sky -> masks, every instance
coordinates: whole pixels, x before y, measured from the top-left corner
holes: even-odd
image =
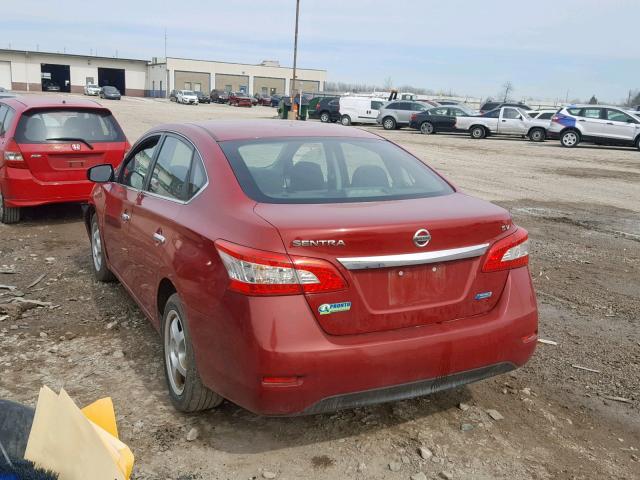
[[[428,89],[478,97],[496,96],[508,80],[514,85],[513,99],[588,99],[595,94],[600,101],[625,101],[630,89],[640,89],[639,0],[538,0],[534,3],[517,0],[485,0],[480,3],[469,0],[378,0],[300,0],[298,66],[328,70],[328,80],[382,85],[390,77],[394,86],[411,85]],[[257,64],[266,59],[274,59],[286,66],[292,66],[295,11],[295,0],[245,1],[191,0],[187,2],[163,0],[111,0],[107,2],[89,2],[85,0],[2,0],[0,19],[0,48],[22,49],[113,56],[148,59],[164,56],[164,32],[167,28],[167,56]]]

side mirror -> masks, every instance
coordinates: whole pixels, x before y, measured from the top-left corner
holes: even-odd
[[[100,164],[92,167],[88,169],[87,174],[87,179],[95,183],[104,183],[113,181],[114,177],[114,171],[112,165],[108,164]]]

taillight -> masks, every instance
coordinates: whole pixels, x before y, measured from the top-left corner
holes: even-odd
[[[484,272],[491,272],[516,268],[528,265],[529,255],[529,249],[528,232],[522,228],[518,228],[514,233],[500,240],[493,245],[489,251],[488,255],[482,270]]]
[[[319,101],[316,105],[315,110],[318,111],[320,110],[320,106]]]
[[[562,117],[561,115],[556,114],[552,116],[551,120],[552,122],[559,123]]]
[[[417,116],[417,114],[412,114],[411,116],[411,120],[412,122],[416,120]]]
[[[337,270],[330,263],[320,259],[292,256],[290,257],[284,254],[253,249],[224,241],[218,240],[215,244],[230,279],[229,289],[247,295],[288,295],[338,291],[346,288],[346,282]]]
[[[15,168],[27,168],[26,162],[25,162],[21,151],[18,145],[12,137],[7,143],[4,153],[4,159],[7,165],[7,166]]]

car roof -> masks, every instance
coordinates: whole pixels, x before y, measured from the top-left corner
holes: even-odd
[[[616,105],[590,104],[573,104],[563,107],[566,108],[610,108],[614,109],[623,110],[625,109],[625,107],[615,106]]]
[[[181,124],[169,124],[156,126],[151,131],[177,131],[186,135],[196,129],[206,131],[217,141],[245,140],[263,138],[304,137],[328,137],[380,139],[378,135],[354,127],[346,128],[340,125],[335,125],[312,122],[273,120],[212,120],[208,121]]]
[[[107,109],[95,101],[71,97],[35,95],[26,95],[13,98],[6,98],[1,100],[14,108],[20,110],[26,110],[34,108],[53,108],[57,107],[68,108],[96,108]]]

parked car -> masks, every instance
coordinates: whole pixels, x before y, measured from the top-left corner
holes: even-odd
[[[244,121],[157,126],[142,136],[116,172],[110,165],[92,167],[88,176],[97,183],[84,215],[91,245],[91,264],[98,281],[120,280],[162,337],[164,369],[170,398],[178,410],[191,412],[218,406],[224,398],[260,415],[310,414],[420,396],[508,372],[526,363],[537,345],[537,305],[528,266],[528,233],[514,224],[508,210],[462,193],[420,160],[398,146],[369,132],[313,122]]]
[[[443,99],[437,99],[435,100],[439,105],[444,106],[451,106],[460,105],[461,102],[453,100]]]
[[[254,95],[255,96],[250,96],[250,98],[252,106],[257,106],[259,102],[258,97]]]
[[[85,95],[94,96],[98,96],[100,92],[100,88],[98,85],[92,84],[86,84],[84,88],[84,93]]]
[[[169,98],[170,101],[174,101],[177,102],[177,89],[176,91],[175,89],[170,91]]]
[[[556,109],[548,109],[544,110],[536,110],[528,111],[527,113],[530,117],[534,119],[545,120],[551,120],[554,114],[555,115],[558,110]]]
[[[412,114],[418,112],[423,112],[428,108],[424,103],[415,101],[392,101],[380,108],[376,120],[377,124],[382,125],[385,130],[391,130],[404,127],[410,124]]]
[[[252,107],[252,102],[251,98],[246,94],[242,92],[232,92],[229,97],[229,105],[235,106]]]
[[[109,110],[92,101],[72,98],[55,99],[44,96],[29,95],[17,98],[7,98],[0,100],[0,222],[5,223],[15,223],[20,220],[21,208],[53,203],[70,202],[86,202],[93,186],[86,178],[87,169],[99,163],[108,163],[115,168],[119,165],[129,145],[121,128]]]
[[[462,116],[474,116],[478,113],[467,107],[460,105],[454,106],[442,106],[428,109],[422,112],[412,113],[409,127],[420,131],[424,134],[432,134],[440,132],[451,132],[460,131],[456,127],[456,118]]]
[[[211,102],[210,96],[200,91],[195,91],[197,92],[193,92],[196,94],[198,101],[198,103],[203,103],[210,104]]]
[[[577,146],[581,142],[605,145],[635,146],[640,150],[640,116],[624,111],[620,107],[597,105],[572,105],[561,109],[552,119],[549,129],[551,138],[559,138],[562,146],[570,148]]]
[[[532,108],[520,102],[515,103],[503,102],[495,102],[491,101],[489,102],[485,102],[480,108],[480,113],[483,114],[490,111],[507,106],[519,108],[525,111],[533,110]]]
[[[61,88],[59,84],[53,81],[45,81],[43,85],[43,91],[52,92],[60,92]]]
[[[271,106],[271,96],[267,94],[261,93],[263,94],[255,94],[255,97],[257,101],[257,105],[266,106]]]
[[[358,97],[347,96],[339,98],[339,102],[340,122],[346,126],[353,124],[375,124],[379,109],[386,103],[385,99],[378,97]]]
[[[528,137],[532,141],[537,142],[541,142],[545,140],[550,122],[547,120],[531,119],[523,109],[516,107],[502,107],[478,116],[462,117],[456,117],[456,128],[460,130],[467,130],[473,139],[481,139],[491,135],[500,135]]]
[[[121,100],[121,94],[119,90],[115,87],[111,86],[103,86],[100,90],[99,97],[103,99],[116,100]]]
[[[177,90],[176,102],[178,103],[185,104],[198,105],[199,101],[196,93],[190,90]]]
[[[210,95],[211,100],[212,102],[221,104],[228,103],[229,99],[229,92],[225,91],[221,91],[213,90]]]
[[[2,87],[0,87],[0,99],[5,98],[15,98],[17,95],[14,93]]]
[[[275,108],[279,107],[282,97],[287,96],[284,94],[277,94],[271,96],[271,107],[275,107]]]
[[[340,109],[339,97],[325,97],[319,98],[315,105],[311,102],[309,106],[309,119],[318,119],[324,123],[330,122],[334,123],[340,120]]]

